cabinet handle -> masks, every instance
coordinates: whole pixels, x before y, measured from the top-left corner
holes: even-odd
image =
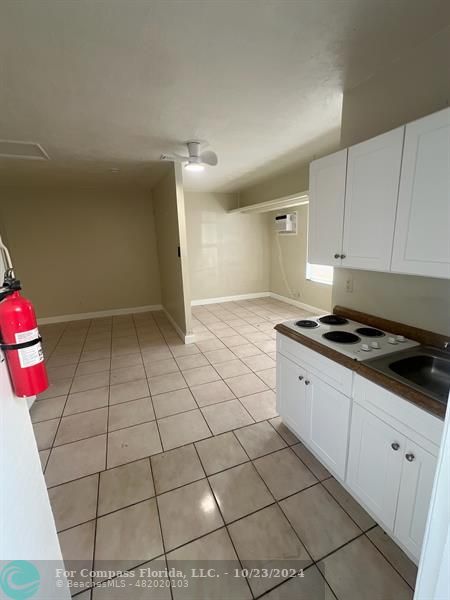
[[[391,447],[394,451],[398,451],[400,447],[399,443],[395,442],[394,441],[391,445]]]
[[[305,380],[305,385],[309,385],[310,383],[310,381],[309,380]]]
[[[304,376],[300,375],[299,377],[298,375],[298,378],[301,382],[304,378]]]
[[[338,253],[334,254],[334,258],[337,259],[341,258],[340,257],[340,255],[341,254]]]
[[[345,259],[346,257],[346,255],[345,254],[341,254],[340,257],[341,259]]]
[[[413,453],[407,453],[405,456],[406,460],[410,462],[414,461],[415,457]]]

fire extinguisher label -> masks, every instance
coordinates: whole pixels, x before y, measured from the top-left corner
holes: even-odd
[[[21,368],[27,368],[43,362],[44,358],[41,344],[40,342],[32,346],[18,350],[18,354]],[[21,343],[31,341],[39,337],[39,333],[37,328],[24,332],[16,333],[15,335],[16,343]]]

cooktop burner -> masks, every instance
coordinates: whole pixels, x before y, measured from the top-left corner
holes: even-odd
[[[300,320],[295,323],[298,327],[311,329],[314,328],[318,327],[319,325],[316,321],[310,320]]]
[[[384,332],[380,330],[375,328],[366,327],[362,327],[355,330],[355,333],[357,333],[363,336],[372,337],[381,337],[385,336]]]
[[[320,318],[319,319],[320,322],[324,324],[331,325],[344,325],[348,323],[348,320],[343,317],[337,316],[339,315],[335,315],[331,314],[333,315],[327,315]]]
[[[354,344],[360,341],[361,338],[353,333],[345,331],[332,331],[325,333],[322,337],[326,339],[337,343],[348,344]]]

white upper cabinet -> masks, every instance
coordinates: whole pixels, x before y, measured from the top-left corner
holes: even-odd
[[[406,126],[404,150],[391,270],[396,272],[446,278],[450,278],[450,108],[443,110],[411,123]]]
[[[390,267],[395,221],[401,167],[404,126],[361,143],[349,148],[348,153],[342,261],[342,266],[372,270],[388,271]]]
[[[343,223],[346,179],[347,149],[345,149],[321,159],[312,162],[310,166],[309,205],[308,263],[336,266],[341,264]]]

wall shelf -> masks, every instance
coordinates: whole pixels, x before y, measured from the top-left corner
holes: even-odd
[[[303,192],[259,203],[257,203],[229,210],[228,213],[264,213],[307,204],[309,203],[309,194],[307,190]]]

